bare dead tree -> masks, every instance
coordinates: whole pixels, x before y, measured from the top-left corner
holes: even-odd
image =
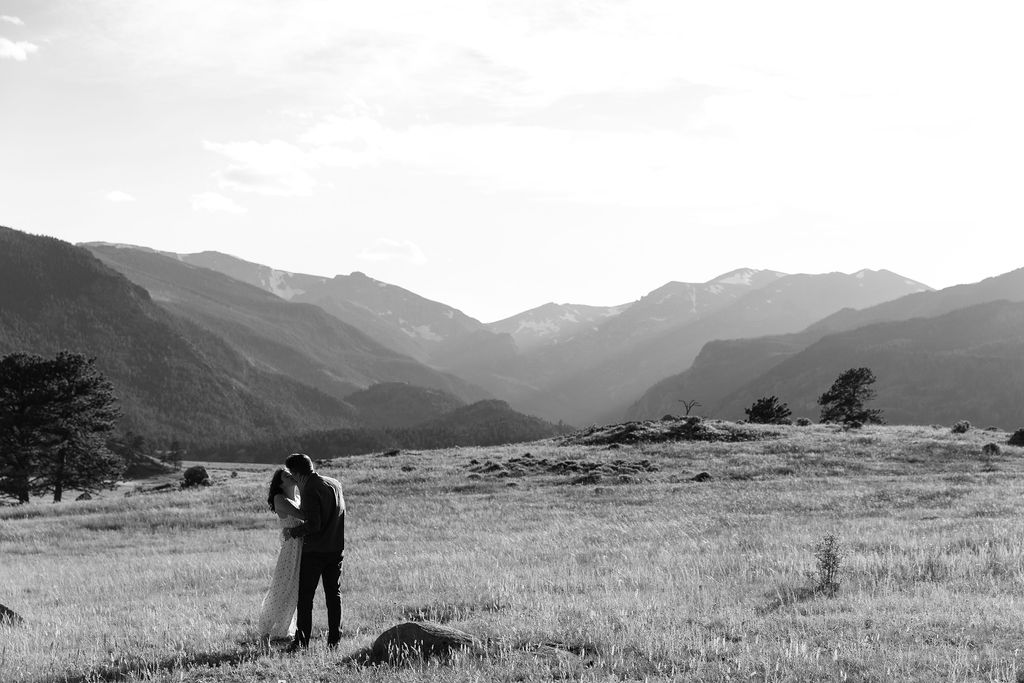
[[[702,406],[702,404],[695,400],[688,401],[684,400],[678,400],[678,402],[682,403],[685,409],[685,416],[689,416],[691,411],[695,407]]]

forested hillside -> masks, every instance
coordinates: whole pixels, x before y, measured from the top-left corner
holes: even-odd
[[[895,424],[948,424],[964,418],[977,426],[994,425],[1003,429],[1016,429],[1024,423],[1024,304],[1001,301],[961,309],[941,316],[870,325],[847,332],[828,335],[735,391],[711,411],[726,419],[743,417],[743,409],[762,396],[775,395],[789,404],[794,416],[817,418],[819,411],[816,400],[842,371],[852,367],[870,367],[877,377],[877,397],[870,406],[883,410],[886,421]]]
[[[279,463],[291,452],[304,452],[317,459],[401,449],[434,449],[458,446],[487,446],[538,440],[571,431],[567,425],[557,425],[514,411],[504,401],[488,400],[455,409],[439,417],[414,426],[402,428],[350,428],[310,432],[288,436],[221,444],[192,450],[187,457],[194,460]]]
[[[98,261],[86,250],[52,238],[34,236],[0,226],[0,355],[18,351],[47,356],[64,349],[97,358],[97,366],[113,383],[124,415],[118,428],[143,434],[152,439],[195,444],[351,424],[353,411],[341,401],[286,377],[260,370],[216,336],[155,306],[148,293]]]

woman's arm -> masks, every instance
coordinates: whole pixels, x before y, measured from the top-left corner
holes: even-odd
[[[274,498],[274,510],[280,515],[293,517],[304,521],[306,516],[295,504],[293,500],[284,495],[279,493]]]

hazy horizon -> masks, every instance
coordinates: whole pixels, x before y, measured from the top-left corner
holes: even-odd
[[[125,243],[182,253],[218,251],[291,272],[330,276],[360,271],[491,323],[550,301],[602,306],[624,304],[670,281],[703,282],[740,267],[807,273],[885,269],[937,289],[994,276],[1023,266],[1007,241],[1022,225],[1024,95],[1015,86],[1024,48],[1016,35],[1022,11],[1014,4],[859,3],[854,9],[807,2],[686,4],[660,0],[504,3],[451,0],[434,3],[234,0],[219,3],[92,0],[5,0],[0,7],[0,146],[9,162],[0,167],[0,225],[72,241]]]

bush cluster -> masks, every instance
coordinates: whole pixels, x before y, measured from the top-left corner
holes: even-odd
[[[952,433],[957,434],[961,434],[965,433],[971,429],[971,425],[969,421],[965,420],[960,420],[953,424],[951,428]]]

